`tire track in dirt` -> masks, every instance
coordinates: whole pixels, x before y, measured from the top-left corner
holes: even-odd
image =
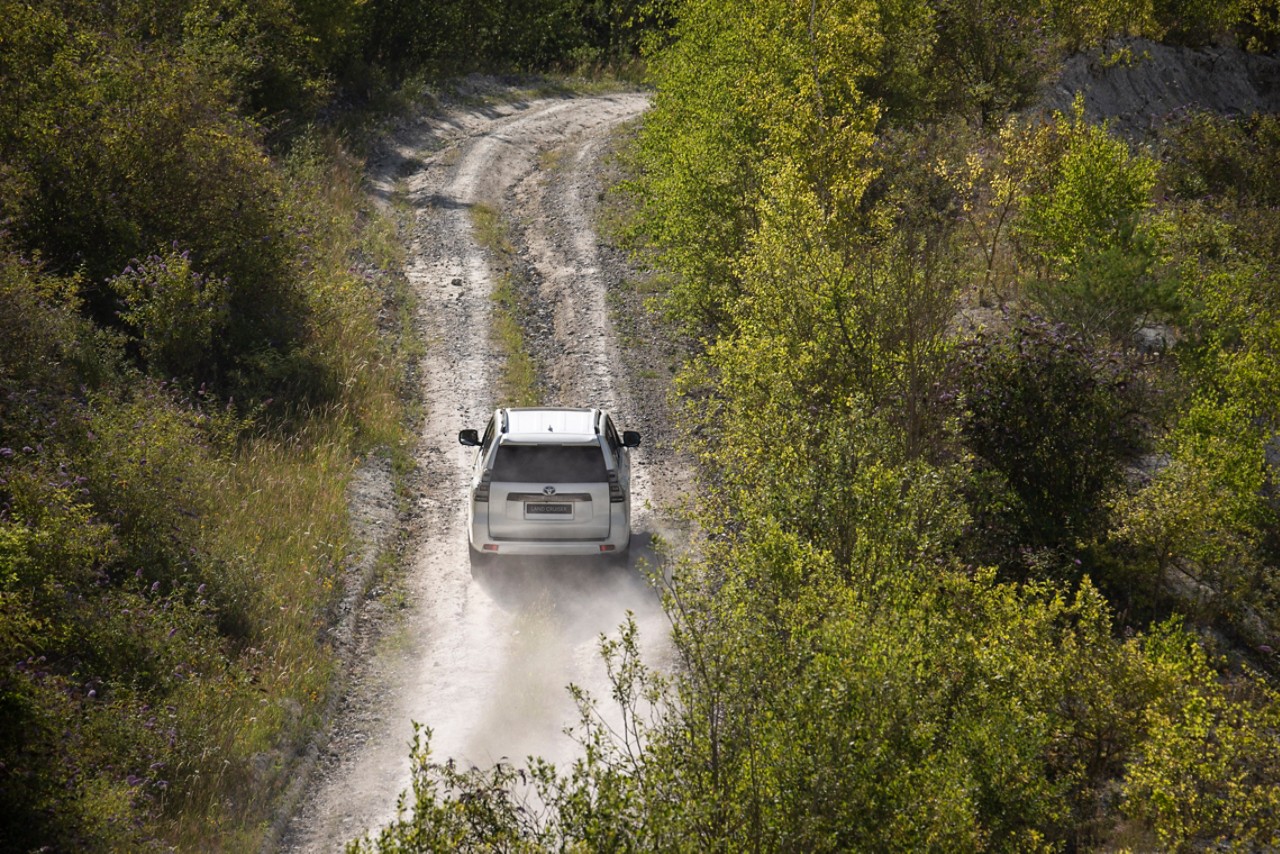
[[[428,413],[420,443],[421,490],[417,511],[418,534],[406,572],[409,604],[404,619],[357,668],[354,697],[337,723],[327,758],[290,826],[284,850],[331,851],[393,819],[397,795],[410,784],[409,748],[414,720],[432,728],[434,757],[483,766],[503,757],[519,762],[532,753],[566,765],[579,751],[562,729],[577,723],[577,713],[564,687],[572,681],[607,701],[610,689],[597,651],[599,633],[613,633],[629,611],[634,612],[648,651],[662,653],[668,626],[653,592],[635,569],[610,571],[586,561],[533,560],[473,579],[468,560],[465,528],[468,452],[455,441],[459,428],[482,427],[494,405],[499,362],[487,330],[495,273],[472,233],[471,208],[482,203],[501,210],[538,285],[538,298],[553,305],[552,334],[530,344],[547,369],[548,404],[609,406],[626,428],[646,429],[630,421],[618,344],[606,311],[606,278],[591,220],[600,189],[594,164],[617,125],[638,116],[648,104],[644,95],[624,94],[565,100],[549,100],[452,116],[416,144],[436,147],[407,185],[417,218],[408,276],[419,297],[418,321],[427,349],[421,376]],[[648,506],[666,502],[646,476],[642,452],[635,475],[634,543],[641,546],[660,520]]]

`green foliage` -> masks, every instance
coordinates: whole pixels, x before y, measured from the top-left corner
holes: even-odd
[[[231,109],[226,81],[211,79],[197,62],[181,56],[166,57],[160,48],[29,12],[15,13],[20,31],[32,41],[15,47],[0,100],[23,105],[0,119],[0,178],[7,179],[0,216],[9,222],[13,241],[57,269],[83,271],[87,305],[98,319],[111,321],[117,307],[103,283],[162,246],[181,246],[203,278],[224,283],[228,312],[221,346],[197,361],[193,349],[206,343],[201,332],[186,344],[152,342],[145,347],[167,350],[156,367],[165,371],[164,358],[176,358],[173,370],[199,371],[201,379],[239,379],[232,393],[261,394],[264,383],[235,365],[253,364],[250,355],[265,350],[287,352],[298,342],[306,310],[291,266],[292,236],[283,228],[279,179],[258,143],[256,129]],[[192,318],[184,336],[214,324]],[[25,30],[23,18],[36,18]]]
[[[979,530],[984,536],[1010,526],[1015,533],[1002,545],[1072,550],[1077,540],[1106,521],[1105,494],[1120,483],[1122,461],[1133,452],[1137,438],[1132,399],[1126,388],[1127,377],[1120,365],[1093,351],[1078,337],[1036,318],[1020,320],[1007,335],[979,337],[966,350],[959,386],[963,403],[961,430],[966,445],[981,460],[981,466],[997,472],[1012,494],[1002,499],[1000,490],[974,492],[975,510],[992,530]],[[1016,555],[992,553],[978,543],[978,560],[1010,564]]]
[[[635,58],[649,41],[659,38],[672,17],[672,0],[447,0],[394,0],[366,5],[364,30],[367,34],[366,58],[391,69],[426,68],[439,75],[482,69],[536,71],[567,66],[571,71],[607,63],[619,68]]]
[[[838,582],[819,559],[762,532],[735,550],[736,565],[712,597],[683,605],[688,620],[677,637],[690,660],[713,661],[715,677],[696,672],[690,690],[715,703],[691,705],[682,711],[680,730],[695,733],[692,745],[670,744],[677,767],[700,767],[708,756],[725,767],[695,784],[701,802],[720,805],[721,822],[697,828],[707,844],[738,848],[759,842],[764,850],[910,850],[944,846],[1038,848],[1063,816],[1068,777],[1047,786],[1046,749],[1054,737],[1053,709],[1051,668],[1065,660],[1050,652],[1055,642],[1042,632],[1061,602],[1040,610],[1034,597],[1018,598],[1011,591],[896,573],[892,557],[879,567],[877,583],[861,595],[857,568],[852,589]],[[868,518],[867,536],[878,527]]]
[[[1264,545],[1277,523],[1275,512],[1262,495],[1268,479],[1263,436],[1238,404],[1223,406],[1202,397],[1193,402],[1176,431],[1168,438],[1169,460],[1142,490],[1122,496],[1116,503],[1117,526],[1112,537],[1128,555],[1131,571],[1148,585],[1170,584],[1181,609],[1199,621],[1224,623],[1253,645],[1265,645],[1280,625],[1280,598]]]
[[[1257,6],[1252,0],[1236,0],[1220,3],[1197,0],[1129,0],[1069,3],[1064,0],[1050,0],[1045,5],[1054,31],[1060,35],[1068,49],[1075,50],[1100,44],[1112,36],[1139,36],[1172,43],[1201,46],[1218,41],[1234,27],[1241,25],[1255,15]]]
[[[1239,120],[1227,120],[1204,113],[1193,116],[1189,122],[1176,129],[1170,142],[1162,177],[1171,190],[1183,197],[1220,196],[1245,204],[1273,205],[1280,202],[1280,192],[1267,177],[1275,173],[1280,122],[1276,116],[1259,115]]]
[[[637,153],[641,230],[678,278],[667,299],[668,316],[704,345],[680,381],[701,449],[704,541],[697,565],[680,566],[669,603],[682,665],[668,694],[660,691],[639,758],[590,744],[583,773],[614,795],[592,819],[642,848],[798,850],[1105,847],[1118,841],[1117,781],[1168,789],[1183,766],[1246,834],[1266,826],[1268,773],[1250,765],[1252,792],[1231,781],[1242,750],[1189,769],[1193,748],[1163,746],[1163,698],[1196,696],[1205,674],[1187,661],[1172,667],[1154,651],[1177,632],[1116,639],[1107,594],[1125,606],[1126,623],[1147,615],[1125,590],[1192,566],[1239,637],[1270,640],[1270,481],[1261,452],[1274,427],[1274,281],[1263,253],[1240,253],[1275,217],[1258,213],[1251,236],[1236,236],[1208,204],[1173,212],[1155,190],[1161,165],[1075,115],[1039,125],[1009,122],[993,135],[955,123],[895,133],[894,125],[939,104],[988,122],[1021,100],[1063,43],[1094,43],[1119,31],[1204,39],[1239,9],[1051,4],[987,16],[990,6],[912,6],[916,38],[885,23],[906,7],[840,4],[793,7],[705,3],[684,6],[674,45],[654,63],[660,88]],[[1002,323],[957,353],[954,310],[969,273],[1003,301],[1028,295],[1056,320]],[[1184,143],[1185,173],[1265,174],[1270,154],[1265,130],[1239,139],[1216,126]],[[1094,343],[1105,336],[1127,347],[1135,325],[1152,318],[1175,321],[1176,360],[1120,361]],[[1170,464],[1124,476],[1145,431],[1171,424]],[[1168,845],[1214,829],[1206,825],[1178,837],[1176,820],[1131,805],[1128,813]],[[1165,402],[1139,413],[1136,366]],[[876,63],[907,45],[921,48],[894,73]],[[1170,815],[1196,815],[1192,790],[1180,789]],[[1222,702],[1212,720],[1234,724],[1250,715]],[[1229,141],[1229,168],[1210,166],[1218,137]],[[949,370],[959,376],[955,411],[940,389]],[[982,568],[961,574],[959,564],[1002,566],[1011,583]],[[1147,599],[1169,605],[1167,587]]]
[[[1147,736],[1138,759],[1127,770],[1124,791],[1126,813],[1151,821],[1162,845],[1170,850],[1185,850],[1206,842],[1233,850],[1275,847],[1280,841],[1280,782],[1276,774],[1279,758],[1275,733],[1280,721],[1280,695],[1263,680],[1247,673],[1224,685],[1210,665],[1203,650],[1179,631],[1166,629],[1152,634],[1146,644],[1146,653],[1155,668],[1167,675],[1171,689],[1150,705],[1146,713]]]
[[[174,743],[140,696],[164,699],[184,680],[183,670],[212,635],[212,624],[182,596],[166,595],[130,568],[147,559],[135,535],[123,534],[103,517],[88,491],[84,463],[72,456],[77,449],[55,430],[34,447],[0,448],[0,492],[5,502],[0,517],[0,634],[9,639],[0,663],[0,696],[6,708],[4,761],[8,774],[0,787],[6,839],[27,839],[27,847],[56,843],[90,851],[140,845],[147,831],[135,818],[156,809],[169,785],[167,773],[156,773],[172,762]],[[183,466],[188,460],[184,448],[156,448],[174,455],[168,464]],[[128,507],[128,497],[117,496],[117,508]]]
[[[1105,129],[1088,123],[1083,116],[1083,100],[1078,100],[1070,122],[1060,115],[1054,133],[1041,138],[1042,152],[1051,156],[1055,150],[1061,153],[1044,164],[1043,186],[1025,199],[1017,231],[1030,253],[1037,257],[1048,275],[1075,267],[1090,252],[1114,247],[1125,248],[1133,242],[1141,214],[1148,208],[1157,164],[1148,158],[1131,156],[1127,144],[1110,136]]]
[[[151,373],[159,378],[180,377],[192,381],[200,378],[210,352],[224,330],[227,313],[226,284],[223,280],[204,276],[191,268],[189,255],[173,252],[165,256],[153,256],[125,269],[124,273],[111,280],[111,286],[126,304],[120,318],[137,330],[141,354]]]
[[[1157,164],[1148,157],[1131,155],[1127,144],[1083,119],[1083,101],[1077,101],[1071,120],[1059,115],[1055,124],[1018,141],[1032,150],[1016,156],[1039,159],[1042,164],[1021,202],[1012,234],[1034,272],[1029,292],[1053,318],[1070,324],[1087,337],[1102,331],[1122,342],[1145,315],[1170,307],[1170,295],[1153,268],[1157,248],[1142,220],[1150,205]]]
[[[247,114],[261,117],[274,126],[287,126],[293,119],[311,117],[333,91],[336,76],[352,72],[365,36],[364,3],[359,0],[175,0],[153,3],[128,0],[106,7],[82,0],[61,2],[65,19],[91,31],[114,33],[122,42],[161,47],[155,59],[164,64],[188,64],[200,70],[207,83],[216,87]]]
[[[1274,291],[1267,285],[1277,276],[1277,259],[1280,255],[1280,226],[1272,212],[1280,200],[1269,177],[1280,163],[1280,120],[1263,116],[1241,121],[1222,120],[1203,115],[1195,117],[1170,141],[1162,181],[1179,205],[1170,212],[1165,242],[1170,253],[1181,259],[1184,267],[1179,285],[1184,314],[1180,319],[1189,332],[1195,349],[1209,336],[1216,337],[1222,346],[1235,347],[1246,327],[1261,331],[1276,313]],[[1258,313],[1256,322],[1249,314]]]
[[[344,16],[355,4],[175,4],[115,4],[110,17],[95,4],[1,4],[0,146],[0,507],[0,704],[3,708],[0,838],[22,850],[140,850],[152,847],[201,847],[212,837],[235,849],[253,847],[285,779],[291,747],[308,732],[329,687],[331,661],[317,629],[330,615],[347,541],[345,489],[355,453],[399,440],[398,357],[384,342],[384,265],[395,261],[371,237],[382,222],[362,195],[360,167],[336,145],[299,140],[287,159],[270,158],[259,126],[241,113],[282,97],[298,116],[311,110],[327,63],[342,63]],[[247,413],[291,426],[288,439],[252,423]],[[314,40],[303,25],[329,34]]]
[[[1275,157],[1280,138],[1269,120],[1238,122],[1196,117],[1172,140],[1162,178],[1173,199],[1159,221],[1160,244],[1175,282],[1179,339],[1175,354],[1185,397],[1169,420],[1163,441],[1167,464],[1152,472],[1147,483],[1116,498],[1119,524],[1112,542],[1140,583],[1154,591],[1166,587],[1175,607],[1198,621],[1217,624],[1253,646],[1270,644],[1277,624],[1277,594],[1273,583],[1277,522],[1273,502],[1275,473],[1267,463],[1267,448],[1279,425],[1275,404],[1280,391],[1280,306],[1276,302],[1275,220],[1268,182],[1255,183]]]
[[[985,306],[993,295],[1003,305],[1011,295],[1006,288],[1017,278],[1015,257],[1009,244],[1009,233],[1019,205],[1042,169],[1039,153],[1031,142],[1039,132],[1033,127],[1014,118],[1001,125],[995,133],[991,150],[983,150],[979,141],[960,128],[952,131],[967,149],[957,155],[940,157],[933,167],[934,172],[950,186],[955,196],[964,236],[958,243],[967,247],[981,278],[976,295],[978,305]]]
[[[982,2],[978,0],[939,0],[934,4],[937,26],[933,78],[943,90],[940,94],[944,108],[975,117],[984,124],[1026,104],[1034,97],[1038,84],[1051,70],[1055,57],[1051,32],[1041,3],[1013,2]]]
[[[65,278],[44,274],[37,265],[5,248],[0,248],[0,335],[8,344],[0,353],[0,422],[17,443],[35,445],[41,424],[55,415],[62,401],[78,392],[81,384],[96,385],[114,367],[106,337],[80,316],[79,277]]]
[[[1240,4],[1241,14],[1236,30],[1240,43],[1247,50],[1258,53],[1273,53],[1280,44],[1280,6],[1273,0],[1245,0]]]
[[[81,413],[85,428],[82,458],[76,467],[85,479],[85,486],[98,513],[113,524],[125,566],[144,567],[147,580],[182,584],[191,580],[201,518],[206,514],[209,497],[197,486],[211,479],[219,461],[200,430],[200,416],[181,404],[174,404],[160,387],[141,381],[135,393],[118,400],[104,395],[92,399]]]
[[[462,772],[415,747],[414,791],[401,800],[399,820],[349,851],[426,851],[449,847],[514,850],[1050,850],[1096,842],[1089,830],[1106,801],[1105,788],[1135,757],[1132,792],[1167,769],[1141,750],[1168,738],[1151,713],[1198,689],[1203,674],[1155,654],[1158,643],[1195,644],[1166,630],[1155,642],[1115,642],[1105,602],[1087,581],[1070,600],[1048,583],[1019,588],[995,583],[991,576],[892,574],[866,594],[845,582],[828,557],[764,522],[717,551],[738,559],[731,572],[709,575],[686,565],[667,595],[680,662],[669,683],[639,662],[633,623],[602,645],[624,726],[610,728],[593,699],[580,694],[582,756],[565,775],[536,761],[528,770],[502,765]],[[1201,783],[1211,790],[1227,780],[1208,772]],[[1265,777],[1265,759],[1249,766]]]
[[[17,193],[6,194],[5,215],[13,221],[15,235],[28,247],[42,248],[49,263],[73,269],[83,266],[90,277],[101,278],[117,273],[134,257],[143,257],[160,243],[178,239],[219,272],[247,277],[268,275],[279,262],[259,238],[268,233],[272,190],[266,159],[258,152],[249,128],[226,107],[226,85],[205,77],[195,65],[178,58],[166,62],[142,45],[45,19],[29,36],[44,43],[19,46],[11,55],[12,69],[5,79],[6,101],[23,107],[9,114],[0,129],[0,153],[8,166],[29,176]]]
[[[1208,2],[1201,0],[1148,0],[1137,5],[1138,13],[1143,16],[1142,24],[1147,35],[1177,43],[1197,46],[1207,44],[1221,37],[1246,17],[1252,4],[1249,0],[1234,0],[1230,2]]]
[[[386,372],[368,361],[368,339],[347,347],[372,375],[349,391],[349,425],[332,415],[286,445],[268,438],[245,442],[246,423],[206,393],[187,400],[171,385],[140,377],[126,368],[120,346],[77,314],[76,285],[9,254],[0,265],[3,328],[19,346],[0,355],[0,545],[0,702],[5,710],[0,834],[29,848],[52,845],[81,850],[138,849],[157,840],[207,839],[213,826],[230,835],[261,820],[283,778],[262,770],[261,756],[272,756],[312,722],[303,712],[323,698],[329,662],[314,630],[336,596],[335,571],[346,553],[345,488],[355,427],[381,442],[391,436],[376,406],[394,394]],[[369,332],[349,314],[369,299],[349,294],[350,304],[331,314],[336,326]],[[255,794],[229,802],[230,791]]]
[[[885,110],[875,99],[909,112],[919,56],[927,51],[929,14],[923,3],[849,3],[817,4],[806,10],[792,4],[698,3],[682,9],[673,46],[654,61],[660,87],[640,138],[638,154],[644,173],[631,187],[642,207],[643,238],[659,247],[664,263],[679,276],[666,306],[678,323],[698,336],[733,328],[725,309],[742,294],[740,265],[756,232],[774,204],[787,205],[788,184],[812,194],[810,217],[832,218],[834,229],[848,229],[858,215],[862,194],[875,174],[867,160],[873,131]]]
[[[353,841],[346,849],[348,853],[383,852],[474,851],[533,852],[551,850],[551,836],[538,818],[541,811],[533,807],[533,801],[554,802],[554,767],[540,764],[527,771],[500,761],[490,768],[457,769],[453,762],[435,763],[430,752],[431,731],[415,723],[411,790],[401,794],[397,807],[397,820],[380,831],[377,837]]]
[[[948,429],[933,398],[950,349],[944,335],[954,307],[954,286],[949,249],[948,191],[931,172],[913,175],[911,167],[882,171],[877,181],[869,165],[860,172],[862,184],[847,176],[837,192],[789,165],[770,178],[759,224],[740,266],[742,295],[726,307],[734,332],[721,337],[678,378],[691,403],[687,411],[697,429],[722,438],[707,446],[702,463],[715,473],[708,527],[732,528],[758,513],[833,554],[842,566],[866,548],[883,548],[889,530],[900,526],[906,554],[915,555],[906,543],[952,515],[955,505],[943,496],[955,472],[925,464]],[[868,546],[860,532],[862,515],[883,512],[880,544]],[[928,146],[905,153],[897,144],[887,144],[883,161],[929,162]],[[932,499],[897,506],[895,498],[918,491]]]

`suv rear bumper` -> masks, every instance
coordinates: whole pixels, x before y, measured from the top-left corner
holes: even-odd
[[[551,556],[560,557],[587,556],[618,557],[627,554],[629,543],[619,543],[611,541],[572,542],[540,541],[536,542],[520,541],[507,541],[472,543],[471,548],[474,553],[495,556]],[[613,550],[602,551],[600,545],[613,545]],[[484,549],[485,544],[498,549]]]
[[[572,541],[560,540],[497,540],[480,536],[473,530],[469,539],[471,550],[490,555],[545,556],[566,556],[619,555],[627,553],[630,542],[630,530],[603,540]]]
[[[565,556],[618,555],[625,554],[630,544],[629,504],[614,504],[611,509],[610,536],[600,539],[573,540],[567,539],[542,539],[494,538],[488,534],[488,510],[484,504],[473,505],[472,518],[468,533],[469,544],[473,551],[491,555],[546,556]]]

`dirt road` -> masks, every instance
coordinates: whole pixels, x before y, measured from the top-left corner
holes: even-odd
[[[614,131],[648,106],[643,94],[617,94],[453,110],[422,125],[405,142],[398,158],[416,218],[408,275],[418,296],[420,330],[428,350],[421,375],[428,413],[420,443],[421,488],[407,580],[405,613],[358,666],[343,713],[282,844],[287,851],[333,851],[394,817],[396,797],[409,783],[408,749],[414,720],[432,728],[434,757],[483,766],[504,756],[520,762],[531,753],[562,763],[576,756],[576,744],[562,732],[578,718],[565,687],[572,681],[606,701],[609,691],[598,649],[599,633],[613,633],[629,611],[635,614],[649,659],[662,659],[668,626],[654,593],[639,572],[556,560],[525,563],[495,575],[473,578],[467,555],[464,500],[470,451],[457,444],[461,427],[482,428],[494,405],[500,360],[489,330],[495,259],[475,239],[471,209],[479,203],[497,209],[510,225],[535,321],[529,343],[543,369],[547,404],[611,408],[621,426],[647,434],[635,461],[634,550],[643,553],[648,536],[666,524],[657,511],[680,493],[679,467],[661,426],[643,423],[655,414],[651,393],[632,384],[606,304],[606,293],[624,273],[617,253],[600,247],[592,226],[601,190],[599,161]]]

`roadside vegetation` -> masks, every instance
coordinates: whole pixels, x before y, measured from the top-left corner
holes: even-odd
[[[367,454],[403,459],[407,352],[401,239],[393,215],[372,204],[364,183],[366,146],[396,113],[421,103],[431,75],[475,70],[597,69],[633,51],[646,26],[624,32],[616,25],[639,10],[606,4],[514,4],[279,0],[275,2],[0,2],[0,641],[0,849],[17,851],[256,850],[294,768],[298,749],[321,722],[337,666],[329,632],[344,595],[344,572],[356,556],[345,496],[350,475]]]
[[[489,252],[493,263],[499,270],[495,289],[491,295],[492,309],[490,326],[494,345],[502,359],[498,382],[498,398],[516,406],[533,406],[540,403],[537,366],[527,346],[522,320],[526,313],[522,294],[515,279],[517,275],[515,249],[509,237],[508,224],[504,222],[499,211],[488,205],[475,204],[470,211],[476,241]]]
[[[665,592],[679,663],[667,674],[647,669],[630,626],[602,646],[615,686],[613,698],[581,698],[583,757],[566,770],[539,762],[466,770],[432,759],[429,730],[420,731],[413,785],[399,821],[351,851],[512,850],[1264,850],[1280,846],[1280,612],[1276,437],[1280,430],[1280,220],[1275,216],[1280,120],[1193,116],[1142,146],[1085,122],[1081,108],[1050,116],[1024,115],[1042,79],[1067,54],[1120,35],[1275,52],[1279,35],[1275,4],[828,2],[693,0],[674,4],[671,36],[648,57],[657,95],[631,154],[632,241],[671,278],[659,306],[671,329],[697,343],[676,381],[700,453],[699,554],[678,559]],[[595,712],[596,702],[620,703],[626,727],[611,730]]]

